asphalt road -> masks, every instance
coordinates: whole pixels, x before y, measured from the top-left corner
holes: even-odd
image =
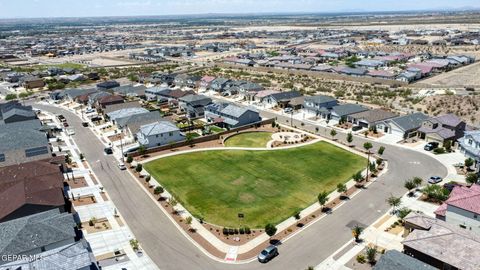
[[[425,179],[432,175],[446,176],[447,170],[443,165],[431,157],[408,149],[387,145],[384,157],[389,163],[387,172],[380,177],[378,181],[370,185],[366,191],[361,192],[350,201],[335,211],[329,216],[320,220],[283,244],[279,248],[280,255],[269,263],[263,265],[255,261],[247,264],[235,265],[220,263],[209,258],[185,238],[144,191],[127,172],[121,171],[116,167],[117,162],[113,156],[104,156],[103,151],[104,146],[94,135],[90,129],[81,126],[81,119],[72,113],[52,106],[44,105],[34,105],[39,109],[55,113],[61,113],[66,117],[71,127],[75,128],[76,133],[73,137],[82,152],[90,163],[95,173],[144,249],[156,264],[162,269],[304,269],[309,266],[314,266],[318,264],[351,239],[351,232],[347,225],[353,223],[369,225],[387,211],[389,207],[385,201],[391,194],[398,196],[406,192],[403,186],[405,180],[414,176],[419,176]],[[272,115],[278,117],[278,122],[284,123],[291,118]],[[306,124],[302,128],[315,132],[315,126]],[[361,145],[365,139],[354,137],[354,143]],[[319,128],[319,134],[328,134],[328,130]],[[345,134],[338,133],[337,139],[344,140]],[[271,113],[262,112],[263,116],[272,117]],[[379,147],[378,143],[373,143],[374,151]],[[294,124],[300,127],[299,121],[295,120]]]

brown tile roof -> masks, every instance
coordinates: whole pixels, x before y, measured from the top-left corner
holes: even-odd
[[[49,163],[48,161],[35,161],[12,166],[0,167],[0,219],[2,219],[19,208],[26,204],[35,205],[55,206],[56,207],[64,205],[63,184],[63,175],[60,170],[58,165]]]
[[[108,96],[105,96],[100,98],[98,101],[99,104],[104,104],[114,102],[119,102],[123,101],[123,97],[122,97],[118,95],[112,95]]]

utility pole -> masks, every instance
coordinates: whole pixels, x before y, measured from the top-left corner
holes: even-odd
[[[120,140],[121,146],[120,144],[121,148],[121,160],[123,164],[124,162],[124,156],[123,147],[123,143],[122,138],[124,133],[124,129],[126,126],[125,127],[121,129]]]

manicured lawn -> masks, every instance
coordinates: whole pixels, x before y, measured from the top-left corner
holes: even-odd
[[[229,138],[225,141],[225,146],[230,147],[246,147],[257,148],[266,147],[267,142],[271,140],[272,139],[271,135],[273,134],[269,132],[247,132],[245,133],[241,133],[237,135],[235,135]]]
[[[301,147],[274,151],[225,150],[205,151],[178,155],[159,159],[145,164],[144,168],[181,202],[193,215],[204,218],[206,222],[229,227],[249,226],[251,228],[263,228],[266,223],[278,223],[292,215],[296,210],[300,210],[316,202],[318,193],[324,190],[331,191],[335,190],[338,183],[345,182],[356,172],[362,169],[365,165],[365,159],[328,143],[324,142],[313,144]],[[244,219],[240,222],[238,218],[238,213],[244,213]]]

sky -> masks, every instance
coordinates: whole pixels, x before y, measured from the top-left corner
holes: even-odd
[[[416,10],[480,8],[480,0],[0,0],[0,18],[75,17],[118,16],[163,15],[197,14],[220,13],[266,13],[305,12],[313,13],[320,12],[354,12],[377,11],[397,11]]]

